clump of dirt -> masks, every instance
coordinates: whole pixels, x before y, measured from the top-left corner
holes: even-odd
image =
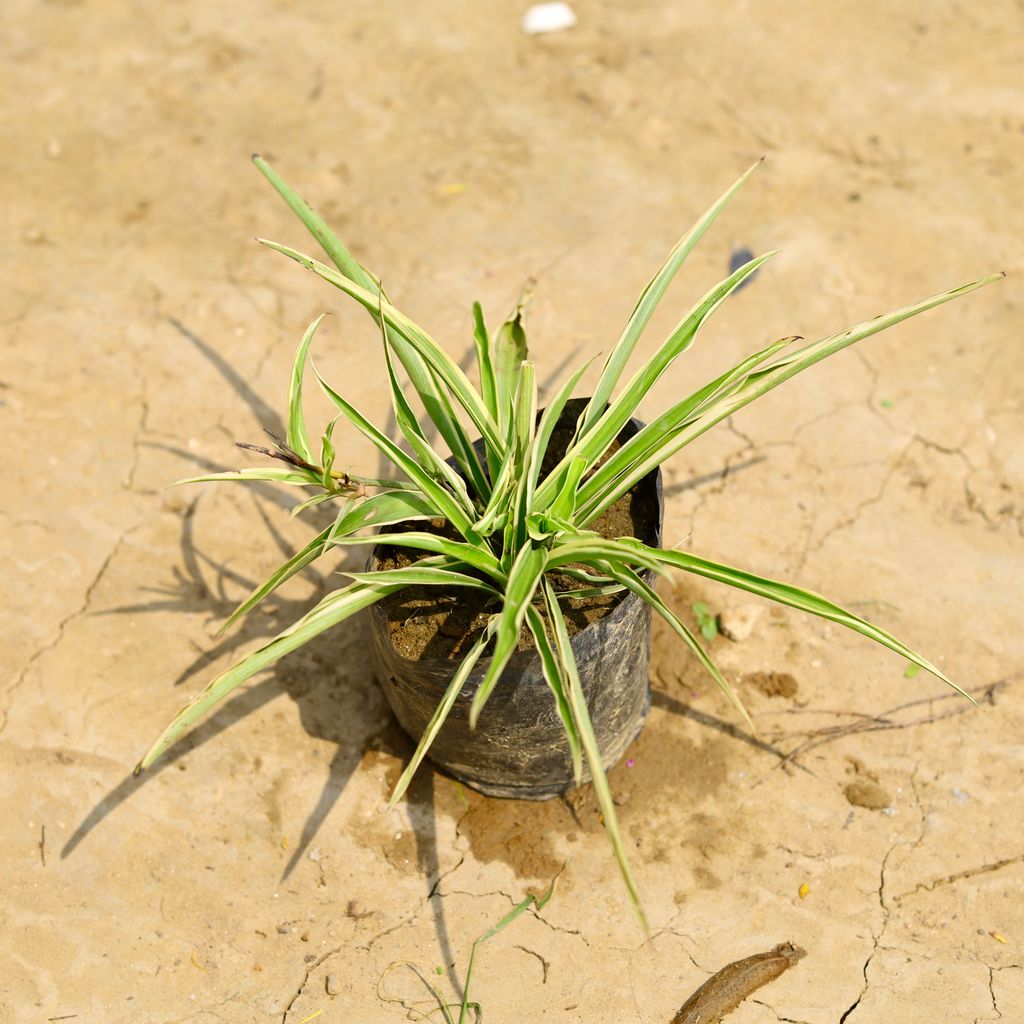
[[[868,779],[858,779],[844,787],[844,794],[847,800],[851,805],[874,810],[881,810],[891,806],[892,800],[888,793],[878,782]]]
[[[876,810],[884,810],[892,805],[892,797],[880,783],[877,775],[868,769],[859,759],[852,757],[848,759],[855,778],[844,787],[843,792],[848,802],[853,806]]]
[[[508,865],[518,877],[530,879],[553,879],[566,865],[557,848],[557,838],[568,834],[572,836],[575,824],[568,803],[561,801],[538,802],[489,799],[468,790],[465,795],[470,807],[459,822],[459,834],[468,837],[474,858],[483,864],[497,861]]]
[[[697,809],[700,801],[728,787],[733,757],[739,755],[732,740],[719,734],[698,743],[674,720],[644,730],[608,776],[621,826],[637,862],[671,865],[680,847],[702,851],[703,862],[689,866],[689,886],[708,890],[722,885],[721,878],[711,869],[717,856],[729,853],[741,828],[734,817]],[[558,799],[539,802],[487,798],[465,787],[450,809],[459,816],[458,834],[467,840],[473,857],[479,863],[501,862],[522,878],[542,880],[555,877],[591,835],[604,837],[604,822],[591,784],[587,783]],[[454,789],[455,783],[437,783],[439,794]],[[686,807],[685,826],[678,826],[679,807]],[[572,886],[568,878],[560,886]]]
[[[799,691],[799,683],[791,673],[771,671],[756,671],[744,674],[742,680],[744,684],[754,687],[767,697],[782,697],[788,699],[792,699],[796,697]]]
[[[427,586],[407,587],[379,604],[388,619],[392,641],[399,654],[409,660],[460,660],[486,627],[489,617],[501,608],[498,600],[484,592],[461,588],[449,590]],[[658,542],[659,505],[653,472],[587,526],[606,538],[635,537],[653,545]],[[626,595],[614,595],[565,600],[562,605],[571,637],[612,612]],[[558,464],[575,435],[575,426],[587,399],[576,399],[569,401],[553,433],[541,468],[541,479]],[[384,570],[409,566],[423,556],[411,549],[382,546],[375,550],[376,568]],[[461,539],[445,520],[399,524],[389,530],[425,530],[454,539]],[[558,593],[586,588],[586,583],[564,574],[554,573],[549,576]],[[532,648],[532,640],[525,626],[519,639],[519,651]],[[598,463],[598,467],[622,445],[618,439]]]

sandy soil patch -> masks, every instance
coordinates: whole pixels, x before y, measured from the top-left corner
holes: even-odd
[[[556,899],[488,946],[476,988],[491,1021],[664,1022],[718,966],[792,940],[808,957],[730,1016],[728,1024],[1024,1020],[1024,842],[1017,809],[1024,776],[1024,499],[1020,247],[1024,231],[1024,99],[1018,64],[1024,32],[1020,4],[611,3],[579,0],[577,28],[548,38],[520,34],[521,3],[175,4],[10,0],[0,47],[4,106],[1,417],[7,439],[0,538],[5,669],[0,696],[0,878],[0,1020],[119,1024],[402,1020],[375,990],[388,963],[410,958],[457,981],[472,939],[522,895],[563,871]],[[735,249],[784,251],[718,314],[705,338],[652,395],[652,408],[777,336],[817,334],[1001,268],[1010,279],[838,356],[710,434],[668,467],[666,540],[825,592],[894,630],[978,695],[979,712],[862,640],[797,616],[766,609],[742,641],[717,638],[713,650],[755,710],[761,736],[751,739],[677,646],[655,636],[655,705],[646,731],[612,777],[655,933],[647,942],[630,915],[589,792],[541,805],[489,801],[425,771],[406,805],[384,812],[387,791],[409,750],[372,681],[360,622],[339,630],[253,682],[138,783],[128,773],[149,740],[210,673],[282,626],[336,580],[308,573],[226,640],[212,635],[232,603],[310,533],[272,490],[162,489],[200,466],[238,464],[231,444],[278,422],[294,343],[314,314],[329,309],[317,360],[363,410],[382,417],[386,404],[373,329],[327,288],[252,241],[255,234],[304,243],[300,229],[246,160],[258,148],[320,207],[403,306],[457,352],[468,348],[471,301],[501,317],[529,275],[538,279],[530,332],[542,373],[612,342],[637,293],[682,229],[754,157],[767,163],[693,258],[651,334],[724,273]],[[733,595],[682,582],[672,600],[732,613]],[[367,445],[345,438],[352,465],[376,465]]]

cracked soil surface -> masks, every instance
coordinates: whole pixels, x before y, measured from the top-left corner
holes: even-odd
[[[555,899],[484,946],[474,986],[490,1020],[662,1024],[717,967],[790,939],[809,956],[730,1015],[728,1024],[1024,1021],[1024,636],[1024,422],[1020,271],[1024,216],[1024,12],[1019,3],[800,4],[583,2],[576,30],[536,40],[518,32],[522,3],[227,4],[9,0],[0,44],[4,110],[0,415],[8,441],[1,516],[4,672],[0,685],[0,1021],[92,1024],[401,1021],[407,1011],[377,994],[389,963],[414,960],[444,985],[461,983],[471,941],[528,891],[562,872]],[[385,798],[409,751],[371,677],[362,622],[347,625],[256,679],[137,782],[130,768],[169,717],[216,669],[282,627],[337,581],[332,563],[295,580],[226,639],[213,634],[232,604],[318,526],[290,518],[278,490],[164,486],[203,467],[248,464],[231,446],[279,423],[294,345],[315,313],[330,310],[315,351],[319,367],[360,407],[382,421],[387,406],[373,327],[326,286],[252,242],[254,234],[312,246],[246,159],[259,149],[319,207],[409,313],[458,353],[467,349],[473,299],[497,322],[529,275],[538,278],[529,331],[541,374],[607,347],[677,235],[755,157],[769,159],[698,249],[648,334],[648,347],[727,267],[736,249],[783,250],[717,317],[644,407],[650,413],[777,336],[820,334],[1001,268],[1009,279],[866,342],[792,382],[697,442],[667,467],[667,542],[822,591],[898,633],[976,695],[982,711],[839,628],[765,607],[746,639],[710,645],[754,711],[759,737],[746,736],[717,692],[660,629],[654,637],[654,705],[647,729],[611,777],[654,933],[646,941],[628,910],[589,791],[541,805],[486,800],[426,770],[403,805],[385,811]],[[670,595],[685,616],[695,600],[750,621],[749,600],[684,578]],[[414,1003],[424,997],[411,974],[390,972],[382,994]],[[368,446],[346,434],[341,457],[354,467],[377,468]]]

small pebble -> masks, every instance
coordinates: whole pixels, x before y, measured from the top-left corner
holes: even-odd
[[[755,258],[754,253],[748,248],[742,247],[733,251],[730,257],[729,266],[729,274],[733,273]],[[737,292],[748,286],[757,276],[760,272],[759,268],[743,280],[735,290]]]
[[[547,2],[533,5],[527,9],[522,19],[521,26],[523,32],[528,35],[546,34],[563,31],[574,27],[577,23],[576,15],[568,3],[560,2]]]
[[[719,617],[719,629],[726,638],[735,642],[741,642],[747,640],[752,634],[757,622],[764,610],[761,605],[751,603],[723,610]]]
[[[326,975],[325,984],[325,990],[328,995],[335,996],[341,994],[341,980],[337,973],[332,972]]]

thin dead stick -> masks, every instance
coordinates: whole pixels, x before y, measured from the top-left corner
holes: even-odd
[[[939,701],[962,700],[958,694],[945,694],[934,697],[923,698],[896,706],[876,716],[859,716],[857,721],[842,725],[830,726],[807,732],[786,734],[790,738],[801,735],[807,738],[787,754],[775,767],[797,762],[798,758],[815,748],[853,734],[908,728],[933,723],[961,715],[970,710],[972,706],[965,703],[946,712],[900,720],[892,717],[900,713],[922,705],[932,705]],[[968,692],[981,704],[994,705],[997,692],[1024,678],[1023,671]],[[857,714],[853,712],[828,712],[834,714]],[[787,737],[776,737],[775,742]]]
[[[704,982],[683,1005],[670,1024],[716,1024],[756,991],[777,978],[806,955],[805,951],[789,942],[775,946],[771,951],[758,954],[730,963]]]

